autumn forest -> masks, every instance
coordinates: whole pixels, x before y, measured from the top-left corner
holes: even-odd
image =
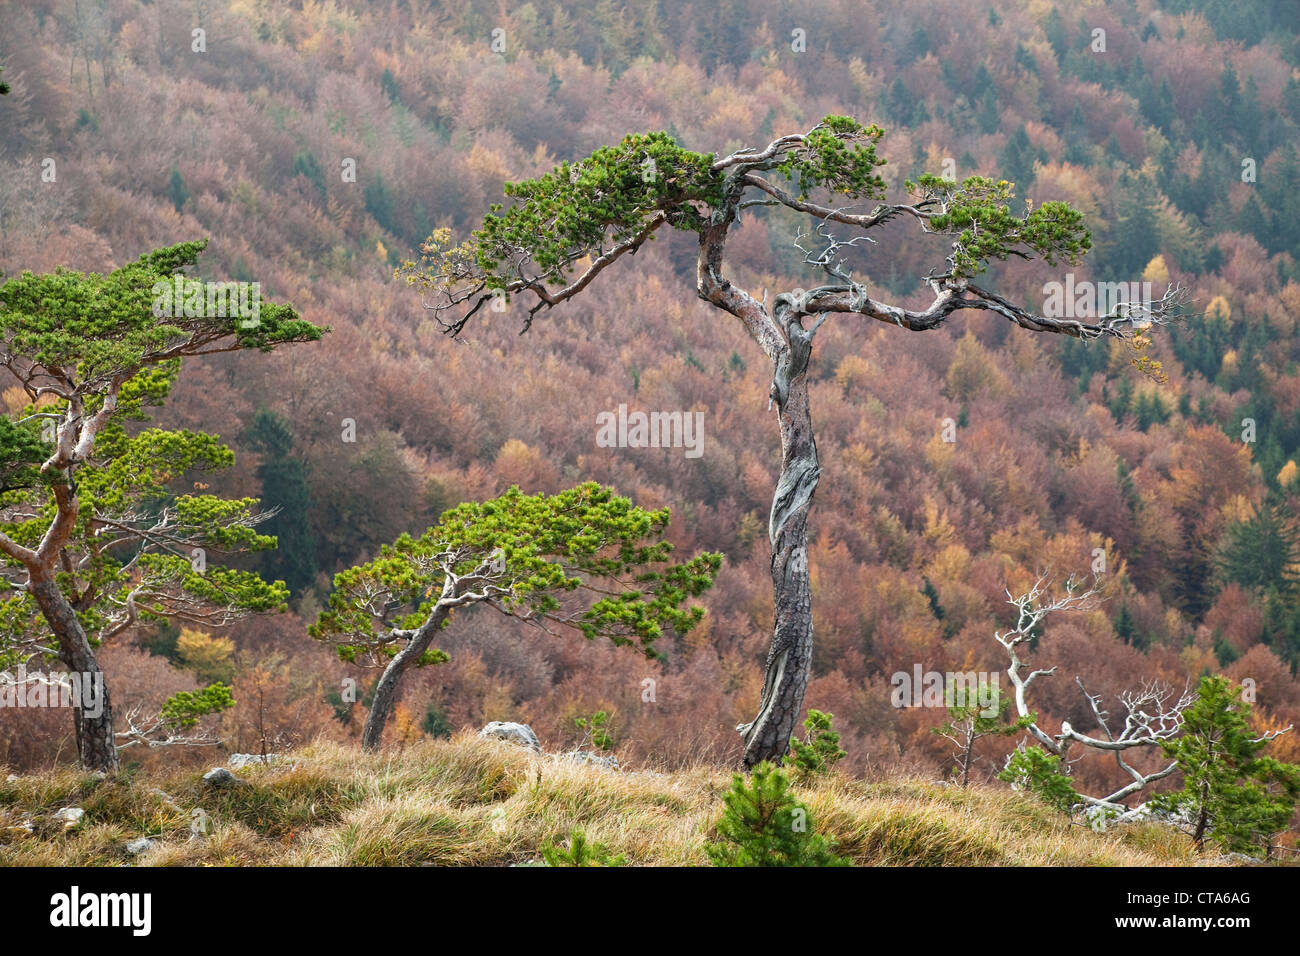
[[[260,501],[274,546],[231,555],[225,565],[283,587],[283,599],[257,591],[231,620],[141,615],[94,648],[119,713],[138,723],[180,695],[224,683],[232,700],[185,725],[205,746],[122,748],[123,766],[208,768],[228,753],[283,753],[319,740],[360,747],[375,701],[392,708],[377,743],[395,751],[501,721],[529,724],[548,752],[595,746],[627,768],[739,767],[752,756],[737,729],[766,707],[777,516],[787,398],[728,290],[743,289],[776,316],[780,294],[846,281],[849,292],[923,315],[946,279],[934,280],[953,242],[936,221],[896,211],[855,244],[846,220],[802,214],[780,166],[751,173],[786,185],[739,207],[725,247],[726,283],[706,294],[695,210],[714,201],[691,170],[793,134],[824,131],[823,187],[841,147],[880,157],[878,191],[825,202],[857,214],[924,194],[960,226],[962,194],[938,183],[1012,183],[1027,255],[991,253],[969,281],[998,294],[927,328],[849,305],[820,313],[805,385],[819,471],[806,520],[812,656],[802,710],[832,714],[849,776],[953,778],[948,709],[898,699],[930,672],[1005,674],[1019,595],[1089,589],[1089,598],[1035,620],[1013,652],[1041,670],[1030,695],[1038,725],[1098,732],[1097,701],[1118,715],[1123,693],[1156,683],[1179,693],[1219,674],[1249,694],[1251,726],[1279,762],[1299,763],[1300,634],[1300,39],[1294,6],[1281,0],[957,0],[718,0],[707,8],[680,0],[380,0],[3,0],[0,20],[0,282],[58,269],[105,276],[156,250],[207,239],[185,273],[204,282],[258,282],[263,302],[292,306],[266,338],[235,350],[187,353],[146,426],[215,436],[234,456],[197,450],[145,496],[159,508],[185,494]],[[350,573],[402,537],[493,515],[470,507],[517,490],[538,508],[587,482],[630,499],[630,517],[593,497],[613,536],[667,508],[662,531],[682,572],[689,601],[655,600],[654,623],[628,617],[625,630],[549,628],[482,606],[460,606],[392,695],[341,623]],[[581,294],[536,310],[527,285],[488,297],[469,323],[454,329],[428,277],[437,267],[477,276],[453,248],[485,226],[505,236],[530,193],[508,190],[640,134],[688,200],[657,213],[669,224],[610,266]],[[0,766],[29,774],[77,763],[79,742],[66,710],[0,710]],[[1127,334],[1061,335],[1001,310],[1003,299],[1041,316],[1094,309],[1091,291],[1113,283],[1179,307]],[[9,557],[0,587],[0,664],[33,660],[8,646],[33,619],[20,564]],[[1078,793],[1111,793],[1126,780],[1110,753],[1074,750],[1071,778]],[[992,733],[974,743],[966,775],[992,787],[1022,737]],[[44,407],[14,374],[0,380],[0,410],[15,423]],[[1037,239],[1034,214],[1068,208],[1079,213],[1089,241],[1072,251],[1068,227]],[[0,468],[0,528],[20,528],[25,492]],[[1161,764],[1157,750],[1134,759],[1144,772]],[[1276,847],[1296,847],[1295,821]]]

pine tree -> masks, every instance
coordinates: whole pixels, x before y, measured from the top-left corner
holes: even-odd
[[[804,725],[808,732],[807,741],[792,738],[790,743],[791,751],[785,758],[785,765],[791,768],[798,779],[805,780],[815,775],[829,773],[837,762],[848,754],[839,747],[840,735],[832,729],[833,715],[810,709]]]
[[[1271,855],[1271,837],[1287,828],[1300,795],[1300,767],[1261,755],[1274,735],[1257,735],[1249,728],[1250,705],[1241,699],[1240,690],[1225,677],[1204,677],[1196,700],[1184,714],[1184,731],[1177,739],[1161,743],[1166,754],[1178,761],[1184,783],[1182,790],[1152,798],[1153,807],[1181,815],[1198,851],[1211,839],[1230,851]]]
[[[465,502],[449,510],[417,539],[403,533],[374,559],[336,574],[328,606],[308,632],[313,638],[335,645],[341,660],[383,668],[362,737],[363,748],[377,750],[397,699],[400,682],[408,668],[444,663],[449,657],[431,644],[456,611],[487,602],[498,611],[544,628],[549,624],[573,628],[591,641],[603,636],[616,645],[637,647],[648,658],[662,657],[653,646],[666,631],[685,635],[703,619],[703,608],[685,606],[712,586],[723,560],[719,553],[703,553],[680,563],[669,560],[674,545],[662,538],[670,517],[669,509],[646,511],[592,481],[553,495],[526,496],[516,487],[487,502]]]
[[[807,808],[790,793],[790,782],[783,771],[766,761],[754,766],[751,785],[747,785],[741,773],[734,774],[732,787],[724,798],[725,810],[715,828],[721,840],[709,843],[705,850],[715,866],[741,867],[754,866],[847,866],[849,861],[833,852],[833,842],[815,832]]]
[[[994,687],[992,701],[986,706],[978,702],[952,703],[948,710],[950,721],[931,731],[953,742],[957,747],[955,772],[959,774],[962,787],[968,786],[971,768],[975,761],[974,747],[979,739],[990,736],[1014,736],[1034,722],[1033,717],[1027,715],[1007,724],[1005,718],[1012,700]]]
[[[280,346],[318,340],[325,331],[300,319],[291,307],[261,301],[257,323],[246,326],[238,316],[202,306],[203,285],[183,276],[206,246],[202,240],[159,249],[103,276],[62,269],[50,275],[23,274],[0,285],[0,335],[12,365],[24,369],[23,389],[30,404],[0,430],[0,480],[4,481],[6,513],[0,520],[0,553],[9,573],[26,574],[26,587],[0,587],[0,666],[32,659],[89,675],[101,673],[95,647],[135,626],[169,620],[203,625],[281,608],[287,595],[282,582],[268,582],[253,573],[215,563],[216,556],[274,548],[276,539],[257,530],[262,518],[258,500],[183,493],[176,478],[230,467],[235,454],[208,433],[139,426],[169,396],[185,357],[239,349],[272,350]],[[118,767],[114,718],[106,687],[100,713],[73,706],[79,754],[84,769],[114,772]],[[205,690],[169,705],[168,714],[208,712],[225,698]],[[184,303],[171,299],[178,281],[184,289]]]
[[[613,854],[603,843],[589,841],[582,830],[573,830],[570,836],[570,844],[567,850],[553,844],[546,845],[540,851],[546,865],[553,867],[620,867],[626,864],[625,856]]]

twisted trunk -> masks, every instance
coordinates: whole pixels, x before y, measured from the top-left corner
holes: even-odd
[[[782,442],[782,466],[770,513],[769,536],[772,548],[771,569],[774,597],[774,632],[766,659],[764,689],[756,719],[737,728],[745,738],[744,766],[751,767],[763,761],[778,761],[785,756],[801,710],[810,673],[812,652],[812,615],[807,543],[807,518],[820,473],[811,420],[807,376],[813,330],[805,330],[779,296],[775,314],[788,343],[776,356],[772,398],[777,406]]]
[[[89,685],[99,688],[97,706],[88,711],[84,693],[73,695],[75,729],[79,758],[82,767],[87,770],[114,773],[119,767],[110,697],[95,655],[84,630],[73,609],[55,581],[52,571],[30,573],[27,587],[58,641],[60,661],[80,678],[75,687],[80,690]]]
[[[395,655],[383,672],[376,686],[371,705],[363,731],[362,746],[364,750],[373,751],[380,749],[383,733],[397,701],[400,679],[409,668],[418,661],[428,648],[448,612],[448,607],[439,604],[428,620],[412,634],[405,647]]]
[[[811,598],[807,552],[807,519],[820,471],[812,427],[807,376],[814,334],[829,312],[818,316],[807,330],[802,325],[803,296],[785,293],[775,297],[772,310],[726,279],[722,270],[725,241],[743,191],[743,181],[730,184],[729,200],[700,233],[700,252],[697,264],[697,285],[700,297],[739,318],[747,331],[774,364],[770,396],[777,409],[782,443],[782,465],[769,520],[774,608],[773,636],[766,659],[764,687],[757,717],[737,727],[745,741],[744,764],[748,768],[766,760],[776,762],[785,756],[801,710],[810,673],[812,650]]]

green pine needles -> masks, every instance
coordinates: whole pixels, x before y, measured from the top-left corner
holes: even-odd
[[[465,502],[445,512],[439,523],[417,538],[404,534],[373,560],[338,573],[327,609],[310,630],[311,636],[340,644],[340,656],[350,661],[369,649],[392,657],[394,644],[428,621],[437,608],[489,602],[503,612],[527,619],[575,626],[588,640],[604,636],[617,645],[637,645],[649,658],[658,656],[653,644],[669,629],[683,635],[702,620],[704,609],[683,604],[710,588],[722,561],[720,553],[704,553],[682,563],[669,563],[672,545],[661,537],[670,517],[668,509],[646,511],[592,481],[553,495],[524,495],[517,487],[487,502]],[[602,594],[583,611],[569,614],[561,596],[591,589],[594,578],[625,582],[615,593]],[[454,596],[446,590],[456,582],[466,590]]]
[[[1068,814],[1082,799],[1071,784],[1070,779],[1061,769],[1061,757],[1048,753],[1040,746],[1032,745],[1019,747],[1010,757],[1003,771],[998,774],[998,779],[1011,784],[1014,789],[1020,789],[1033,794],[1053,808]]]
[[[626,865],[625,856],[614,854],[602,843],[589,840],[581,829],[572,831],[568,849],[554,844],[549,844],[541,848],[541,854],[545,865],[553,867],[621,867]]]
[[[1151,806],[1177,815],[1199,851],[1211,841],[1230,851],[1272,856],[1274,836],[1288,828],[1300,795],[1300,767],[1271,758],[1262,753],[1278,732],[1256,733],[1248,724],[1252,706],[1243,700],[1240,688],[1224,677],[1204,677],[1201,682],[1197,699],[1185,713],[1182,736],[1161,745],[1167,755],[1176,759],[1183,776],[1183,789],[1154,797]]]
[[[793,737],[790,742],[790,752],[785,759],[785,766],[791,769],[798,780],[805,781],[817,775],[831,772],[837,762],[848,754],[839,746],[840,735],[832,729],[833,715],[810,709],[803,725],[808,732],[806,742]]]
[[[1036,252],[1051,266],[1062,260],[1076,264],[1091,247],[1091,238],[1081,214],[1062,201],[1048,201],[1034,209],[1027,205],[1023,215],[1013,212],[1009,203],[1015,196],[1013,183],[979,176],[968,177],[960,183],[927,174],[906,183],[906,188],[922,201],[937,204],[940,212],[929,219],[928,231],[954,236],[951,264],[953,276],[971,278],[984,271],[989,259],[1004,261],[1012,254],[1027,257],[1019,249],[1026,247]]]
[[[101,642],[137,625],[169,621],[217,627],[243,615],[282,608],[288,593],[283,584],[208,559],[275,547],[276,538],[257,530],[267,517],[258,500],[178,492],[183,478],[230,467],[235,455],[212,434],[141,426],[171,392],[184,357],[248,349],[268,351],[284,345],[318,340],[325,330],[299,318],[290,305],[257,302],[256,318],[230,305],[228,284],[212,284],[209,303],[197,292],[179,308],[163,308],[158,291],[200,287],[183,272],[196,265],[205,240],[155,250],[104,276],[61,268],[48,275],[23,274],[0,285],[0,349],[29,402],[16,419],[0,419],[0,561],[15,574],[0,575],[0,665],[58,660],[68,669],[98,672],[94,650]],[[112,711],[107,705],[98,716],[77,712],[79,754],[86,769],[112,771],[118,767]],[[169,727],[191,726],[196,718],[228,706],[228,688],[218,684],[189,698],[171,700],[162,721]]]
[[[377,748],[395,699],[397,682],[408,667],[445,662],[448,655],[430,644],[458,609],[480,604],[546,629],[553,625],[576,629],[591,641],[602,637],[619,646],[634,646],[650,658],[663,657],[654,644],[668,632],[684,635],[702,621],[704,610],[687,602],[710,589],[722,562],[720,553],[702,553],[679,564],[669,559],[674,546],[662,538],[670,517],[669,510],[646,511],[592,481],[553,495],[525,495],[516,487],[490,501],[463,503],[445,512],[438,523],[417,539],[405,533],[373,560],[336,574],[328,606],[308,632],[314,638],[335,645],[341,659],[384,668],[363,736],[363,746]]]
[[[766,761],[755,766],[749,783],[740,773],[734,775],[732,787],[724,799],[725,810],[715,827],[719,840],[707,844],[706,851],[714,866],[745,867],[797,866],[802,867],[849,866],[850,861],[834,852],[833,841],[815,832],[808,809],[791,794],[789,779],[782,770]]]

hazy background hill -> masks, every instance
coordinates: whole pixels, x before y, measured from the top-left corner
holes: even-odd
[[[106,671],[134,675],[146,701],[231,673],[238,706],[220,719],[231,751],[358,733],[362,713],[336,696],[349,669],[304,637],[335,571],[406,530],[421,531],[447,505],[519,486],[549,492],[591,477],[649,506],[671,505],[677,544],[727,553],[705,624],[654,666],[626,650],[530,632],[481,614],[447,632],[451,663],[412,675],[393,734],[408,741],[499,718],[530,721],[549,747],[575,738],[574,716],[607,709],[621,758],[674,762],[738,752],[733,726],[755,710],[772,613],[765,536],[777,438],[750,340],[693,297],[694,248],[678,236],[646,248],[596,295],[541,317],[525,337],[509,312],[451,342],[392,272],[434,227],[467,233],[511,180],[530,177],[633,132],[665,128],[692,150],[726,152],[843,112],[886,126],[884,175],[894,187],[921,171],[1005,176],[1036,202],[1065,198],[1088,215],[1096,246],[1076,280],[1181,282],[1204,314],[1154,345],[1170,378],[1160,386],[1133,373],[1124,345],[1056,343],[977,316],[923,336],[840,317],[822,330],[813,364],[813,411],[824,468],[811,530],[818,655],[807,705],[835,713],[852,766],[944,772],[947,745],[928,732],[939,712],[892,708],[888,675],[900,670],[998,670],[1005,664],[990,632],[1006,622],[1003,586],[1025,585],[1039,568],[1086,573],[1098,547],[1108,555],[1107,604],[1048,624],[1038,659],[1062,669],[1041,687],[1042,716],[1089,724],[1073,675],[1108,696],[1146,676],[1178,683],[1211,671],[1256,680],[1260,720],[1276,726],[1300,719],[1300,611],[1284,552],[1300,497],[1300,265],[1300,43],[1294,6],[1282,0],[1137,0],[1115,3],[721,0],[710,17],[688,2],[356,2],[36,0],[0,3],[0,61],[13,91],[0,108],[0,267],[6,275],[64,265],[101,272],[163,244],[210,235],[205,278],[250,280],[335,332],[309,348],[191,363],[162,419],[219,433],[240,455],[217,489],[278,503],[281,548],[264,569],[294,587],[294,613],[236,626],[227,645],[165,629],[103,652]],[[741,279],[776,291],[810,283],[792,243],[798,222],[757,210],[729,249]],[[623,404],[633,409],[705,411],[704,450],[598,448],[595,416]],[[855,264],[872,286],[915,303],[916,279],[944,254],[900,224]],[[65,713],[23,714],[0,725],[0,762],[32,768],[75,754]],[[1060,271],[1017,261],[997,270],[996,288],[1033,304]],[[293,438],[278,454],[263,439],[278,422]],[[1296,762],[1300,744],[1289,734],[1273,753]],[[940,440],[943,418],[960,424],[954,444]],[[342,442],[344,419],[356,421],[356,443]],[[207,52],[192,52],[192,30],[203,29]],[[505,30],[505,54],[492,51],[492,30]],[[655,702],[641,700],[644,679],[657,681]],[[41,181],[45,158],[54,159],[57,182]]]

